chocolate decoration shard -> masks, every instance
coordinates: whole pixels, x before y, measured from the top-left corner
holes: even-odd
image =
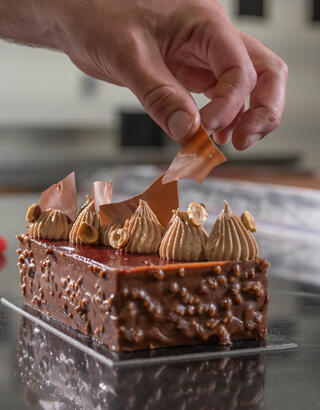
[[[199,183],[202,183],[203,181],[213,168],[226,161],[226,157],[223,154],[212,141],[204,127],[200,125],[199,131],[191,141],[182,146],[174,158],[169,168],[165,174],[162,180],[164,184],[184,178],[191,178],[195,180]]]
[[[113,187],[113,183],[111,179],[109,182],[103,181],[97,181],[93,182],[93,193],[95,208],[96,212],[99,212],[99,208],[101,205],[108,204],[112,202]]]
[[[39,205],[42,211],[49,209],[53,209],[62,211],[65,215],[69,217],[71,221],[75,221],[77,214],[77,193],[75,177],[75,173],[73,171],[65,178],[57,183],[53,184],[43,192],[40,197]]]
[[[151,184],[145,191],[127,200],[117,203],[108,204],[100,206],[100,221],[102,226],[105,227],[110,226],[115,220],[122,224],[133,215],[139,204],[139,200],[142,199],[146,201],[157,217],[162,226],[166,226],[172,217],[172,210],[179,208],[178,192],[177,181],[173,181],[164,185],[162,181],[164,175],[161,175],[158,179]]]

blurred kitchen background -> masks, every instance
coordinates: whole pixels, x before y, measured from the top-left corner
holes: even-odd
[[[56,52],[13,44],[0,40],[1,63],[0,68],[0,191],[39,190],[61,178],[75,168],[80,180],[87,179],[99,172],[99,169],[121,164],[168,164],[178,147],[145,115],[134,95],[126,89],[107,84],[90,78],[78,70],[65,55]],[[230,161],[215,171],[219,177],[244,178],[272,183],[275,177],[282,183],[320,188],[320,169],[319,164],[320,148],[319,127],[320,105],[320,0],[223,0],[223,4],[237,27],[255,36],[284,59],[289,67],[287,102],[282,124],[278,130],[245,152],[237,152],[230,144],[222,148]],[[207,103],[204,96],[195,96],[200,107]]]
[[[20,296],[16,262],[16,233],[25,231],[25,213],[28,206],[39,199],[39,191],[64,177],[74,169],[77,173],[77,180],[80,191],[79,205],[83,203],[84,192],[91,193],[91,181],[113,178],[115,191],[114,200],[118,201],[140,192],[160,174],[159,166],[168,165],[178,148],[143,112],[136,98],[127,90],[92,79],[80,72],[65,55],[47,50],[11,44],[0,40],[0,233],[8,242],[8,251],[0,256],[0,281],[1,295]],[[285,289],[299,295],[303,292],[320,293],[319,251],[320,242],[320,0],[223,0],[222,2],[235,25],[259,39],[284,59],[289,67],[287,102],[282,123],[279,129],[245,152],[237,152],[230,144],[222,148],[229,161],[213,170],[214,179],[209,178],[201,185],[191,180],[182,180],[180,186],[180,201],[182,210],[192,201],[206,202],[209,216],[206,226],[208,233],[226,198],[239,216],[246,208],[255,216],[258,227],[257,239],[263,256],[271,263],[269,289]],[[312,356],[319,347],[313,344],[320,326],[312,327],[317,313],[315,305],[306,310],[297,297],[285,297],[272,293],[271,304],[271,330],[280,329],[280,335],[291,341],[298,340]],[[11,400],[7,408],[18,408],[16,398],[23,400],[17,372],[11,372],[16,362],[17,317],[7,319],[0,310],[0,322],[7,321],[2,327],[13,337],[7,338],[6,333],[0,334],[0,391],[1,403]],[[317,364],[301,350],[297,354],[308,369],[307,373],[293,371],[291,356],[285,359],[298,382],[297,390],[308,409],[313,406],[310,384],[303,390],[304,373],[309,377]],[[281,382],[276,392],[267,382],[265,397],[271,408],[277,409],[279,395],[285,398],[289,389]],[[268,378],[280,380],[287,378],[288,368],[278,366],[269,361],[267,366]],[[206,98],[195,96],[200,107],[206,103]],[[311,339],[310,328],[316,333]],[[302,315],[301,324],[295,322]]]

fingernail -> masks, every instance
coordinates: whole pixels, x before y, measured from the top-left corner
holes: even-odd
[[[188,134],[192,127],[194,120],[192,116],[188,113],[184,111],[179,110],[179,111],[174,112],[171,116],[168,121],[168,125],[170,132],[174,138],[178,141],[181,140]]]
[[[258,141],[264,137],[260,134],[253,134],[248,136],[243,146],[243,150],[248,148],[254,144]]]

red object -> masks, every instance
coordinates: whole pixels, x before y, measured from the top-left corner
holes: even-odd
[[[0,254],[4,252],[7,248],[7,243],[5,239],[1,236],[0,237]]]

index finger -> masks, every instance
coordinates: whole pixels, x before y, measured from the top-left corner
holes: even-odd
[[[242,150],[248,147],[278,127],[280,123],[285,103],[287,74],[287,66],[283,61],[270,50],[257,40],[247,34],[242,33],[248,52],[252,60],[258,75],[258,79],[257,84],[251,95],[250,104],[250,108],[242,115],[240,120],[234,130],[233,135],[233,144],[237,149]]]
[[[254,67],[248,54],[245,46],[238,32],[232,25],[228,17],[224,11],[220,10],[218,13],[214,13],[209,23],[205,26],[202,40],[205,45],[202,50],[214,75],[218,79],[217,83],[207,89],[205,93],[212,101],[205,106],[201,111],[202,123],[211,131],[221,130],[230,125],[241,109],[256,83],[257,76]]]

